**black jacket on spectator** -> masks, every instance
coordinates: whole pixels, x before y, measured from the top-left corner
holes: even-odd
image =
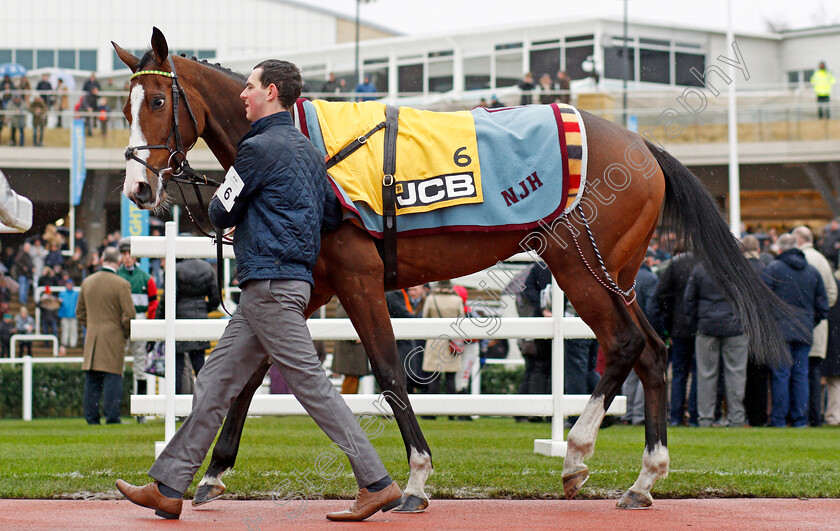
[[[648,266],[642,265],[636,277],[636,295],[637,301],[648,321],[659,336],[664,337],[664,328],[656,298],[657,289],[660,281],[656,274],[652,272]]]
[[[830,310],[828,318],[828,328],[829,326],[827,349],[826,357],[822,366],[822,375],[827,377],[840,375],[840,299]],[[838,288],[840,288],[840,282],[838,282]]]
[[[683,253],[674,257],[663,273],[657,288],[656,297],[665,329],[670,337],[685,338],[692,338],[696,333],[696,325],[690,322],[686,315],[686,308],[684,302],[685,289],[692,271],[697,261],[692,253]]]
[[[215,271],[209,263],[203,260],[193,259],[179,260],[176,265],[176,319],[208,319],[208,313],[215,310],[220,303]],[[176,346],[176,352],[180,353],[198,350],[207,350],[210,346],[209,341],[177,341]],[[165,292],[156,310],[156,319],[165,319]]]
[[[787,341],[811,344],[813,340],[812,333],[813,329],[819,322],[828,317],[829,311],[827,295],[821,276],[816,269],[808,264],[802,251],[798,249],[791,249],[782,253],[769,265],[763,271],[762,276],[765,282],[776,295],[795,309],[796,315],[792,317],[780,316],[779,322],[782,333]]]
[[[552,276],[550,271],[544,262],[536,262],[524,282],[523,293],[533,305],[534,311],[532,317],[543,317],[540,301],[541,291],[551,283]]]
[[[742,323],[736,317],[728,300],[718,286],[709,275],[702,264],[697,264],[693,269],[687,284],[684,299],[686,315],[689,322],[696,323],[697,331],[702,334],[711,336],[728,337],[743,334]]]

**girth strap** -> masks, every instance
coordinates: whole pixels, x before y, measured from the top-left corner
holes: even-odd
[[[396,167],[396,144],[398,129],[398,120],[399,108],[388,105],[386,110],[382,190],[383,206],[383,250],[384,282],[385,290],[390,291],[397,288],[397,231],[395,171]]]

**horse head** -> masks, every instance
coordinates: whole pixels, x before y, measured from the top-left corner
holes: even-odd
[[[139,59],[112,41],[113,46],[119,57],[133,72],[130,83],[130,95],[122,111],[130,124],[129,146],[126,151],[127,166],[123,194],[141,208],[153,210],[163,205],[167,197],[165,186],[173,177],[178,178],[192,171],[186,161],[186,154],[202,133],[205,124],[203,103],[198,92],[190,91],[188,96],[178,79],[189,79],[197,63],[178,57],[169,55],[169,47],[163,34],[158,28],[154,28],[151,40],[151,49]]]

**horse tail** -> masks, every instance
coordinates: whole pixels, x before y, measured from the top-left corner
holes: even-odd
[[[742,324],[744,333],[748,341],[750,357],[758,363],[775,367],[790,362],[790,356],[777,321],[778,312],[789,313],[789,307],[775,295],[762,280],[754,268],[743,255],[740,243],[732,234],[710,194],[695,175],[665,150],[645,141],[646,145],[657,161],[664,174],[666,187],[665,191],[663,223],[668,229],[675,231],[689,249],[693,251],[729,300]]]

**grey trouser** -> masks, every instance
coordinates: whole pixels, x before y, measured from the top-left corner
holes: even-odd
[[[127,357],[131,357],[133,361],[133,377],[135,381],[145,380],[146,374],[144,371],[146,363],[146,349],[147,341],[126,341],[126,353]],[[141,312],[137,312],[135,319],[139,320],[143,320],[147,319],[146,313]]]
[[[348,407],[321,367],[303,315],[310,296],[310,284],[300,281],[274,280],[250,280],[242,289],[240,304],[220,340],[197,377],[192,411],[150,469],[149,476],[181,492],[185,492],[203,461],[233,400],[241,391],[259,364],[268,356],[280,371],[293,393],[312,418],[347,456],[360,487],[366,486],[385,477],[387,472],[378,455]]]
[[[626,396],[626,412],[621,418],[621,420],[630,422],[634,425],[639,425],[644,423],[645,417],[645,400],[643,387],[639,378],[634,369],[632,369],[622,386],[622,394]]]
[[[748,355],[746,337],[742,335],[734,336],[709,336],[698,333],[695,340],[698,384],[697,392],[698,410],[698,421],[701,427],[707,427],[713,425],[719,377],[719,360],[723,360],[724,379],[726,392],[727,424],[731,427],[744,426],[746,419],[744,401]]]

